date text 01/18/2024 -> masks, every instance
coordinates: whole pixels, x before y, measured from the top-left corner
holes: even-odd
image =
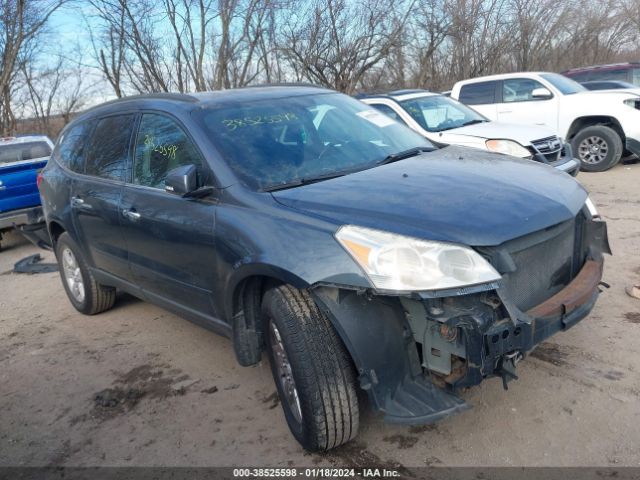
[[[351,468],[316,467],[312,468],[242,468],[233,470],[233,474],[234,478],[294,478],[296,477],[307,478],[396,478],[400,477],[400,473],[396,470],[383,468]]]

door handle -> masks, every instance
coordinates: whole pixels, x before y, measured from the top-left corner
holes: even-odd
[[[133,210],[129,209],[125,209],[122,211],[122,215],[126,218],[132,221],[136,221],[140,219],[141,218],[141,214]]]
[[[73,207],[84,209],[90,209],[92,208],[90,204],[85,203],[85,202],[82,198],[75,196],[71,198],[71,203]]]
[[[504,114],[511,113],[514,111],[510,110],[501,110],[503,111],[498,111],[499,114]]]

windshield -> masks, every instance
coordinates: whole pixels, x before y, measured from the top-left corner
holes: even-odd
[[[558,90],[564,95],[569,95],[581,92],[588,90],[577,82],[569,78],[559,74],[551,73],[545,73],[540,75],[544,79],[549,82]]]
[[[374,167],[389,155],[417,147],[434,148],[426,139],[371,107],[345,95],[331,93],[275,99],[257,100],[210,107],[197,112],[197,118],[234,172],[252,188],[262,190],[278,185],[341,174]]]
[[[472,109],[450,98],[439,95],[434,95],[410,99],[399,102],[404,109],[411,115],[422,128],[430,132],[439,132],[477,123],[485,122],[487,119]]]
[[[45,142],[23,142],[25,143],[0,144],[0,164],[7,163],[11,163],[47,157],[51,154],[51,147]]]

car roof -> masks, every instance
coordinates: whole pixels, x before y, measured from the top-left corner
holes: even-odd
[[[159,104],[173,104],[179,106],[190,106],[217,103],[232,103],[239,100],[252,101],[271,98],[275,99],[321,93],[331,93],[335,91],[314,85],[294,83],[263,85],[192,93],[153,93],[128,96],[106,102],[91,108],[87,112],[94,112],[110,107],[122,106],[139,103],[149,104],[155,102]]]
[[[456,85],[498,80],[513,78],[532,78],[538,76],[542,74],[553,74],[554,72],[537,71],[533,72],[518,72],[499,74],[477,77],[469,79],[458,81]]]
[[[600,80],[597,80],[581,82],[582,85],[587,85],[608,84],[612,84],[622,86],[625,88],[635,88],[637,87],[633,84],[625,81],[617,80],[611,80],[604,79]]]
[[[627,68],[640,67],[640,62],[621,62],[623,63],[618,63],[597,65],[582,67],[573,68],[562,72],[563,74],[570,73],[575,73],[596,70],[612,70],[616,69]]]
[[[382,93],[360,94],[355,97],[356,98],[362,100],[366,99],[381,98],[391,99],[397,101],[407,100],[413,98],[432,96],[437,96],[441,94],[422,89],[404,89],[402,90],[398,90]]]
[[[30,135],[18,135],[10,137],[0,137],[0,145],[16,144],[27,143],[38,141],[43,141],[47,143],[51,143],[51,140],[45,135],[28,134]]]

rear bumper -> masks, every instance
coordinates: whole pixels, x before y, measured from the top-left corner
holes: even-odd
[[[36,224],[44,221],[44,217],[42,207],[38,206],[36,207],[32,207],[0,213],[0,230],[7,229],[23,225],[32,224]]]
[[[37,246],[41,248],[49,249],[51,245],[50,237],[46,228],[46,224],[44,214],[41,206],[37,206],[8,212],[0,213],[0,231],[15,228],[26,238]]]

